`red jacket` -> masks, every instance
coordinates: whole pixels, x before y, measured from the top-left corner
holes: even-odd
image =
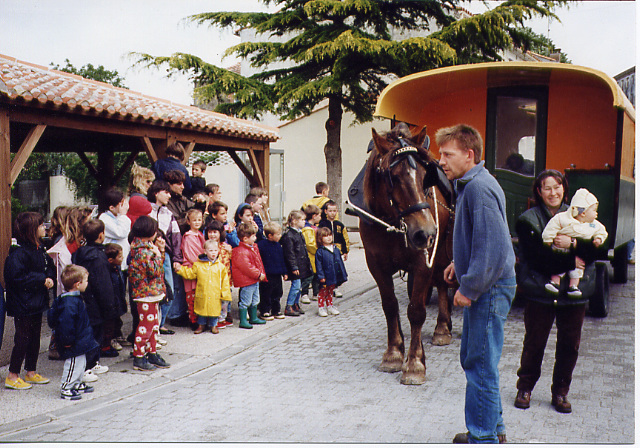
[[[257,244],[250,246],[241,241],[238,247],[233,248],[231,263],[233,284],[237,287],[245,287],[259,282],[260,275],[265,273],[264,267],[262,261]]]

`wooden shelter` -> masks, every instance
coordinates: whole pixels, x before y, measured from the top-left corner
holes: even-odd
[[[111,186],[130,168],[138,154],[144,151],[152,162],[164,156],[166,147],[176,141],[181,142],[186,148],[186,161],[193,150],[226,151],[232,158],[253,186],[269,187],[269,144],[279,138],[277,129],[190,106],[181,105],[63,72],[0,55],[0,179],[5,179],[0,185],[0,269],[4,266],[11,238],[11,187],[32,152],[77,152],[87,166],[89,173],[97,179],[100,186]],[[131,154],[121,167],[114,166],[114,152],[127,152]],[[248,153],[251,167],[245,166],[238,154],[240,150]],[[98,153],[98,164],[94,167],[85,153]]]

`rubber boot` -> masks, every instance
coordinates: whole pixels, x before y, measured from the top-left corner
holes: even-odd
[[[239,314],[240,322],[239,326],[240,328],[251,329],[254,327],[248,322],[247,317],[247,309],[245,308],[239,308]]]
[[[252,306],[248,308],[249,312],[249,322],[252,324],[265,324],[266,322],[265,320],[258,318],[257,313],[257,306]]]

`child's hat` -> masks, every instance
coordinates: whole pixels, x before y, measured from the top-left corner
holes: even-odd
[[[570,208],[571,206],[572,216],[576,216],[579,214],[578,209],[586,209],[590,207],[595,204],[598,204],[598,201],[595,195],[594,195],[585,188],[579,188],[576,192],[572,198]]]

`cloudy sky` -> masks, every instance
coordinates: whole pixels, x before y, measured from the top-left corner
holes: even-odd
[[[209,62],[226,67],[238,62],[231,58],[221,59],[225,49],[240,42],[232,32],[195,25],[182,19],[194,13],[229,10],[246,11],[267,10],[263,3],[255,0],[0,0],[0,54],[45,66],[53,62],[62,65],[67,57],[77,68],[89,63],[118,71],[125,79],[125,84],[133,90],[185,104],[190,104],[191,84],[187,78],[181,76],[167,80],[163,71],[131,68],[133,61],[127,56],[129,52],[144,52],[159,56],[181,51],[194,54]],[[561,23],[538,20],[531,23],[533,30],[549,36],[569,57],[574,64],[593,67],[613,76],[635,65],[636,61],[636,6],[634,1],[578,1],[559,11]],[[480,12],[486,9],[485,2],[472,1],[462,5],[473,12]]]

